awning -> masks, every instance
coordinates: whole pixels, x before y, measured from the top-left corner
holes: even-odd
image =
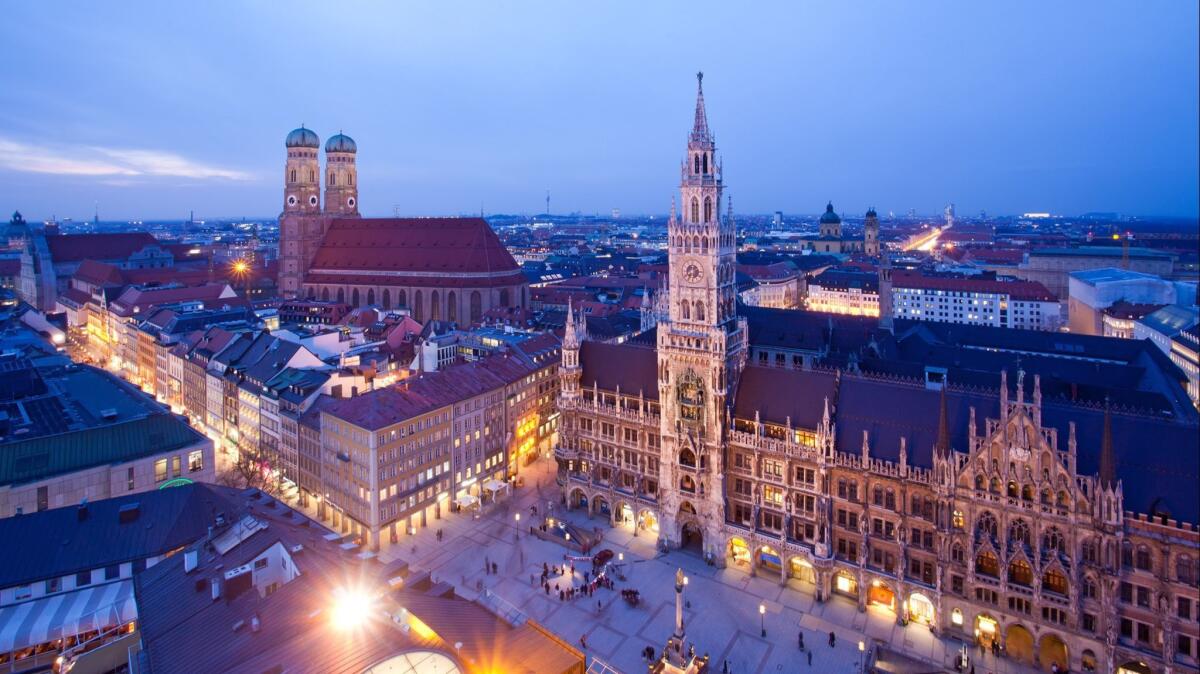
[[[0,609],[0,653],[18,650],[82,633],[136,621],[137,613],[132,580],[124,580],[70,592],[57,594]]]
[[[455,503],[460,507],[465,508],[476,504],[478,500],[475,496],[467,494],[460,496],[455,499]]]
[[[508,483],[494,479],[488,479],[483,484],[483,488],[487,491],[495,493],[508,488]]]

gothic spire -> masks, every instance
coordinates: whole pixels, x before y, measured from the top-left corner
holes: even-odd
[[[1101,487],[1109,487],[1116,484],[1116,473],[1115,458],[1112,439],[1111,418],[1111,409],[1106,398],[1102,442],[1100,458],[1099,474]]]
[[[940,394],[938,432],[935,448],[935,455],[942,456],[950,456],[951,450],[950,435],[948,425],[948,417],[946,395],[946,383],[944,380]]]
[[[711,142],[712,138],[708,127],[705,104],[703,94],[702,85],[703,73],[698,71],[697,75],[698,85],[698,89],[695,113],[694,126],[690,137],[692,141]]]

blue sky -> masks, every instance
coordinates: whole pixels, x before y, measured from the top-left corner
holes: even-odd
[[[664,212],[674,192],[695,94],[694,72],[704,69],[706,99],[737,212],[817,213],[830,198],[840,211],[936,211],[953,200],[961,213],[1114,211],[1196,217],[1198,209],[1198,5],[1186,2],[927,2],[794,3],[665,2],[181,3],[8,3],[0,13],[0,210],[20,209],[31,217],[90,217],[94,202],[108,218],[273,215],[281,209],[283,137],[301,121],[325,138],[341,129],[358,141],[363,212],[423,215],[478,212],[539,212],[548,188],[555,212]]]

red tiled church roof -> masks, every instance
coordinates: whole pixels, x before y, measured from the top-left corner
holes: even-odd
[[[104,260],[123,260],[135,252],[151,245],[160,245],[156,238],[145,232],[124,233],[55,235],[47,236],[46,240],[52,259],[55,263],[78,261],[83,259]]]
[[[511,277],[516,284],[524,280],[518,265],[485,220],[477,218],[353,218],[334,219],[310,267],[307,283],[350,283],[397,284],[390,275],[421,279],[418,283],[428,283],[427,274],[469,274],[480,279],[480,283],[460,283],[464,285],[494,285],[499,277]],[[389,276],[380,276],[365,282],[364,276],[352,272],[390,272]],[[439,278],[439,285],[455,285],[444,283],[450,278]]]

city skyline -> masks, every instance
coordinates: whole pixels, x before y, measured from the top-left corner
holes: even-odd
[[[637,13],[619,7],[601,16],[563,7],[504,11],[480,5],[454,20],[425,8],[337,12],[318,4],[281,18],[249,5],[237,24],[175,8],[134,5],[120,14],[78,7],[66,18],[39,8],[15,8],[2,37],[7,60],[27,66],[6,72],[0,102],[0,201],[32,218],[90,218],[97,203],[103,220],[270,215],[278,206],[278,168],[286,132],[303,122],[324,139],[342,130],[359,142],[364,214],[538,213],[549,189],[554,213],[665,213],[677,173],[679,131],[697,69],[707,72],[706,86],[721,93],[710,107],[737,212],[815,213],[828,199],[850,216],[867,210],[934,213],[953,200],[961,213],[1088,212],[1195,217],[1197,209],[1197,117],[1195,7],[1182,4],[1132,8],[1090,5],[1087,22],[1074,7],[1040,7],[1020,12],[937,12],[930,7],[770,10],[749,18],[706,5],[687,12],[661,6]],[[695,36],[710,47],[696,53],[679,46]]]

